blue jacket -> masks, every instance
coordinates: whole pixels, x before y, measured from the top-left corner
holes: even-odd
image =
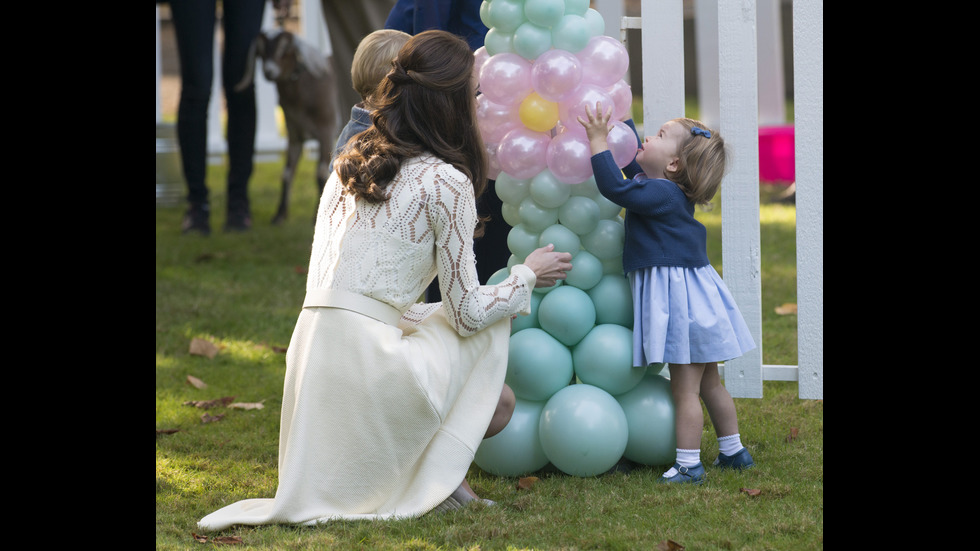
[[[617,167],[610,151],[606,150],[590,158],[598,189],[605,197],[626,209],[624,228],[625,236],[623,259],[624,273],[653,266],[700,267],[710,264],[706,252],[706,227],[694,218],[694,205],[674,182],[666,179],[648,178],[642,172],[638,172],[639,166],[635,161],[621,170]],[[634,177],[628,179],[623,176],[623,172]]]
[[[481,0],[398,0],[390,12],[385,23],[385,28],[399,30],[414,35],[426,30],[435,29],[445,30],[463,38],[469,43],[471,50],[475,51],[482,46],[488,29],[483,23],[480,17]]]

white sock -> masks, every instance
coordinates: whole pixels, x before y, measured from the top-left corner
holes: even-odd
[[[696,465],[700,462],[700,449],[684,449],[676,448],[676,463],[682,466],[690,468]],[[679,472],[673,466],[662,475],[668,478],[675,475]]]
[[[740,440],[740,433],[735,434],[718,438],[719,452],[729,457],[737,453],[743,447]]]

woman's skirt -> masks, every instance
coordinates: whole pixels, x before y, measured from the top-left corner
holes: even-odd
[[[334,519],[371,519],[415,517],[430,511],[448,497],[462,482],[490,423],[504,383],[508,355],[509,321],[505,319],[472,336],[462,337],[450,326],[441,308],[416,326],[397,326],[342,308],[305,307],[300,315],[287,351],[279,446],[279,482],[275,498],[255,498],[232,503],[200,520],[200,529],[219,530],[235,524],[313,524]]]

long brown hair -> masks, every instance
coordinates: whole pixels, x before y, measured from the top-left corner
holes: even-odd
[[[727,170],[727,153],[725,141],[717,130],[710,130],[702,122],[689,118],[678,118],[673,120],[684,126],[686,138],[680,143],[678,152],[679,160],[677,171],[666,171],[665,175],[672,181],[678,184],[690,201],[706,207],[711,207],[710,199],[715,195]],[[693,128],[701,129],[702,133],[692,133]]]
[[[466,41],[446,31],[430,30],[417,34],[405,43],[392,63],[392,67],[369,100],[373,109],[371,116],[373,125],[352,138],[351,143],[335,162],[335,168],[345,191],[370,202],[382,202],[389,198],[385,190],[397,174],[403,161],[428,151],[458,169],[472,181],[476,198],[481,196],[487,185],[488,163],[482,139],[476,123],[475,91],[470,83],[475,57]],[[477,236],[482,234],[483,220],[477,226]]]

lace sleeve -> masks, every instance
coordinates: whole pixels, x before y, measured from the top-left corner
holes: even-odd
[[[447,317],[459,334],[467,336],[514,314],[527,312],[530,306],[530,296],[533,284],[533,273],[528,277],[529,270],[512,269],[511,275],[496,285],[479,285],[472,235],[478,219],[472,185],[462,173],[447,165],[446,169],[437,171],[434,200],[429,202],[427,215],[435,237],[436,259],[440,288]]]

